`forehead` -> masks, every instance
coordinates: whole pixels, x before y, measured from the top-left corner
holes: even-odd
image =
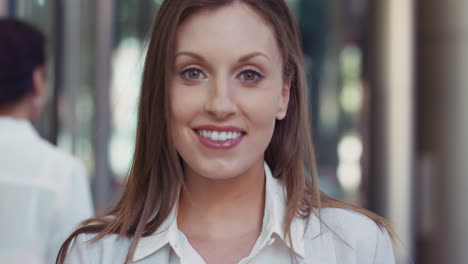
[[[257,51],[265,53],[274,58],[279,58],[279,51],[273,28],[269,23],[247,4],[236,2],[236,3],[212,9],[201,10],[189,16],[179,27],[177,31],[176,48],[176,52],[185,51],[190,51],[204,53],[209,53],[216,56],[219,51],[226,57],[226,51],[233,56],[242,55],[252,52]]]

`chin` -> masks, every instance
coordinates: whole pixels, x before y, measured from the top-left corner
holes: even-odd
[[[213,161],[215,162],[205,162],[202,167],[201,165],[200,168],[200,176],[211,179],[215,180],[218,179],[220,180],[233,178],[240,175],[243,172],[242,167],[236,166],[231,161],[229,165],[223,162],[219,162]]]
[[[186,164],[192,172],[193,173],[207,179],[214,180],[225,180],[232,179],[239,176],[243,174],[247,171],[254,166],[255,162],[250,162],[249,160],[239,161],[236,162],[231,160],[230,161],[214,159],[209,161],[205,160],[197,162],[192,166],[186,163]],[[263,160],[262,165],[263,167]]]
[[[240,174],[229,172],[230,171],[227,171],[223,172],[217,172],[219,173],[213,172],[206,172],[205,174],[201,175],[203,178],[208,179],[214,181],[219,181],[228,180],[236,178]]]

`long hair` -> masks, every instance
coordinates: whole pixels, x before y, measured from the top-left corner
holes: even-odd
[[[152,234],[168,216],[176,204],[180,190],[184,188],[182,163],[173,145],[168,124],[169,112],[168,81],[172,69],[176,32],[179,25],[189,16],[201,9],[214,8],[238,2],[247,4],[272,26],[283,58],[283,68],[284,78],[291,82],[290,99],[286,117],[276,123],[272,139],[265,153],[265,160],[272,170],[273,176],[281,181],[287,190],[285,223],[284,230],[288,235],[292,220],[296,217],[307,218],[312,214],[317,214],[317,208],[330,207],[353,209],[371,218],[382,228],[390,230],[384,219],[362,208],[339,201],[321,192],[319,188],[308,113],[306,76],[304,71],[303,58],[298,27],[284,0],[164,0],[154,23],[145,63],[139,105],[136,145],[131,170],[121,198],[115,207],[102,217],[92,218],[83,222],[81,226],[69,236],[62,246],[57,257],[57,263],[64,263],[69,246],[75,237],[82,233],[97,233],[92,242],[97,241],[110,234],[133,238],[125,262],[130,262],[140,238]]]

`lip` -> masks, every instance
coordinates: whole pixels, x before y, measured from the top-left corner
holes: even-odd
[[[192,128],[195,130],[201,130],[218,131],[237,132],[245,133],[245,131],[237,127],[233,126],[224,126],[206,125],[201,125],[203,126],[199,126]]]
[[[233,126],[220,126],[208,125],[204,125],[193,128],[194,132],[202,144],[203,145],[208,148],[218,150],[226,150],[231,149],[237,146],[243,139],[246,133],[245,131],[237,127]],[[222,132],[220,131],[231,132],[240,132],[242,135],[235,139],[231,139],[221,142],[212,140],[208,138],[203,137],[199,134],[198,134],[197,130],[204,130],[215,131]]]

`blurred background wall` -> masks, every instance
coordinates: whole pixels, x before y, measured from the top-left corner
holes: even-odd
[[[458,0],[288,0],[297,17],[301,28],[310,91],[310,107],[321,185],[324,191],[336,197],[368,208],[388,218],[400,236],[399,263],[458,264],[468,263],[468,191],[468,138],[468,87],[468,19],[464,12],[468,9],[468,1]],[[36,125],[43,137],[83,160],[91,176],[95,206],[100,211],[108,208],[115,200],[127,175],[133,150],[140,79],[149,29],[160,4],[161,0],[0,0],[0,15],[25,19],[41,28],[48,36],[48,75],[49,101],[45,115]]]
[[[418,13],[418,25],[417,29],[418,47],[417,91],[419,95],[418,108],[419,113],[418,126],[419,135],[418,150],[421,172],[420,179],[429,184],[423,190],[425,199],[421,201],[424,209],[423,214],[427,221],[421,231],[421,249],[428,253],[421,256],[425,263],[468,263],[468,229],[466,225],[468,221],[468,138],[468,106],[466,102],[468,96],[468,18],[465,11],[468,10],[468,2],[457,0],[444,1],[428,0],[424,1],[420,0],[417,4],[421,7]]]

